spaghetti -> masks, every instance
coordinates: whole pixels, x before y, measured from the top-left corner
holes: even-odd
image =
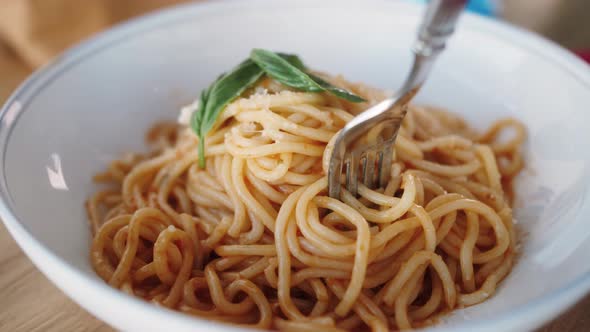
[[[261,328],[300,331],[385,330],[406,329],[432,324],[439,315],[456,308],[477,304],[492,296],[499,282],[509,273],[514,260],[516,238],[510,205],[511,181],[523,166],[521,147],[526,135],[523,125],[512,119],[498,121],[480,136],[460,118],[439,109],[411,106],[397,138],[390,180],[385,188],[372,190],[360,185],[358,198],[343,190],[341,201],[328,197],[326,172],[331,139],[354,115],[385,97],[380,91],[334,78],[338,83],[369,101],[358,105],[326,94],[293,92],[267,78],[225,108],[214,131],[206,139],[206,168],[198,167],[198,139],[188,127],[161,123],[147,134],[153,148],[147,155],[131,154],[111,163],[107,171],[96,176],[96,181],[111,183],[109,189],[98,192],[86,202],[93,236],[91,262],[98,275],[113,287],[172,309],[206,318]],[[509,140],[499,139],[508,131],[514,133]]]

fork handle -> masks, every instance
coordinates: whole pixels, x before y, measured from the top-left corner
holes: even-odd
[[[431,0],[424,15],[423,22],[418,31],[418,37],[414,46],[415,55],[426,56],[438,55],[445,47],[446,41],[453,33],[460,14],[468,0]]]

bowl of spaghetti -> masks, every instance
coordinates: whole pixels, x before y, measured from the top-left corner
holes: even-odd
[[[326,168],[334,137],[355,115],[386,97],[399,85],[411,63],[409,48],[423,8],[418,5],[386,1],[257,1],[225,1],[183,6],[135,20],[79,45],[27,80],[5,104],[1,116],[2,167],[0,215],[12,235],[38,268],[64,292],[91,313],[122,330],[203,330],[238,331],[250,328],[291,331],[488,330],[517,331],[536,328],[570,306],[590,290],[590,268],[586,254],[590,248],[590,204],[584,201],[590,185],[590,156],[583,144],[589,141],[590,71],[585,64],[551,42],[516,28],[467,14],[461,19],[458,30],[423,89],[412,103],[397,138],[385,187],[373,190],[361,185],[356,196],[343,190],[339,200],[327,196]]]

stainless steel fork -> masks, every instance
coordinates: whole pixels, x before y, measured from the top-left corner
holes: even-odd
[[[345,180],[347,189],[353,196],[357,194],[359,178],[368,187],[384,186],[389,178],[391,169],[394,143],[402,121],[407,111],[407,105],[418,91],[427,77],[438,55],[444,50],[447,39],[451,36],[459,16],[467,0],[431,0],[427,8],[418,32],[417,40],[413,46],[414,62],[406,80],[397,94],[379,103],[360,114],[348,123],[338,134],[331,154],[328,172],[329,196],[340,199],[341,184]],[[345,167],[345,176],[343,180],[343,167]]]

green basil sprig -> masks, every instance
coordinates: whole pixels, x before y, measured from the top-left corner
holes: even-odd
[[[228,103],[239,96],[247,89],[252,86],[265,74],[283,84],[301,91],[312,92],[322,92],[326,91],[340,98],[353,102],[364,102],[364,99],[344,89],[335,86],[317,76],[307,72],[304,64],[298,56],[289,54],[277,53],[261,49],[253,49],[249,57],[228,73],[222,75],[206,89],[201,92],[198,110],[192,115],[191,126],[199,138],[199,164],[200,168],[205,168],[205,157],[204,148],[206,135],[213,127],[219,115]]]
[[[325,90],[304,72],[276,53],[267,50],[259,49],[253,49],[249,57],[269,76],[280,83],[299,90],[309,92],[321,92]]]
[[[304,71],[306,71],[306,67],[303,62],[297,55],[285,53],[277,53],[278,55],[287,61],[298,69]]]
[[[323,89],[340,98],[353,102],[357,103],[361,102],[365,102],[366,100],[359,96],[354,94],[349,91],[342,88],[337,87],[317,76],[312,74],[308,74],[312,79],[320,85]]]
[[[356,103],[361,102],[367,101],[361,97],[350,92],[346,90],[335,86],[316,75],[306,72],[309,77],[325,90],[343,99]],[[281,57],[301,71],[307,71],[305,66],[302,61],[297,55],[281,53],[276,53]]]
[[[223,75],[208,88],[201,93],[198,111],[194,112],[192,119],[192,127],[199,138],[199,164],[201,168],[205,168],[205,157],[204,150],[205,136],[213,127],[219,115],[226,105],[234,99],[238,97],[249,87],[258,81],[263,74],[262,69],[248,58],[228,73]]]
[[[279,53],[278,54],[267,50],[259,49],[253,49],[250,58],[262,68],[266,74],[282,84],[307,92],[320,92],[327,91],[340,98],[353,102],[364,102],[366,100],[344,89],[335,86],[315,75],[306,72],[305,66],[299,57],[295,55]]]

